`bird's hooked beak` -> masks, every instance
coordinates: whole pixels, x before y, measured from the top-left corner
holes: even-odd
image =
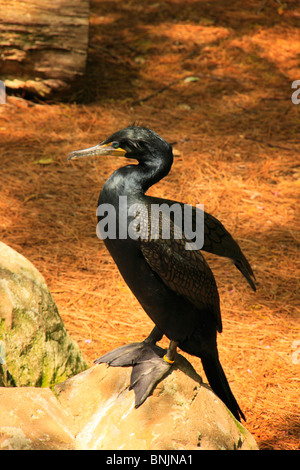
[[[113,147],[111,143],[105,144],[101,143],[89,148],[78,150],[72,152],[68,155],[67,160],[68,161],[75,159],[86,157],[99,156],[105,155],[116,156],[125,156],[126,152],[127,151],[119,147],[117,149]]]

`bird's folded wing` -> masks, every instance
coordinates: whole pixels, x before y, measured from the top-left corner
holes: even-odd
[[[253,290],[256,290],[254,274],[250,265],[240,248],[238,244],[233,238],[220,221],[210,214],[204,211],[204,243],[201,250],[223,257],[230,258],[246,279]],[[180,202],[164,199],[163,200],[152,197],[148,197],[149,204],[167,203],[170,207],[175,204],[179,204],[184,209],[185,204]],[[197,222],[196,212],[202,210],[192,207],[192,220],[194,227]],[[170,214],[172,218],[172,213],[170,213]]]
[[[187,250],[185,245],[187,241],[183,236],[181,239],[175,239],[171,237],[168,239],[158,238],[152,239],[150,235],[140,239],[141,250],[147,262],[153,271],[159,276],[166,286],[176,293],[185,297],[199,309],[209,309],[215,317],[217,330],[221,331],[222,327],[218,292],[214,276],[202,254],[198,251]],[[171,235],[174,232],[171,225]]]

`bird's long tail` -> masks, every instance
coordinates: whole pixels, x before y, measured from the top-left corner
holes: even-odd
[[[239,422],[241,419],[246,420],[244,415],[239,406],[231,390],[224,372],[218,357],[207,355],[201,358],[201,359],[206,376],[211,387],[215,394],[220,398],[235,417]]]

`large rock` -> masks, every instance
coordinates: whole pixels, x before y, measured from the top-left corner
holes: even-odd
[[[201,384],[201,380],[192,367],[183,357],[179,356],[177,366],[156,388],[152,396],[137,410],[134,406],[134,392],[129,390],[131,368],[117,368],[97,365],[66,381],[57,385],[55,391],[65,411],[74,416],[74,433],[76,437],[74,443],[75,449],[130,450],[205,450],[229,449],[258,450],[257,444],[251,434],[234,417],[208,386]]]
[[[104,365],[97,365],[55,386],[54,393],[48,388],[19,387],[15,388],[0,388],[0,449],[67,450],[149,450],[153,451],[166,450],[204,450],[226,449],[257,450],[258,448],[253,437],[231,414],[223,404],[208,387],[202,384],[194,370],[183,359],[179,358],[179,366],[157,386],[152,396],[137,410],[134,406],[134,392],[129,390],[131,368],[115,368]]]
[[[48,387],[58,382],[62,381],[87,368],[78,345],[71,339],[65,328],[54,301],[43,277],[35,267],[23,256],[0,241],[0,386],[38,386]]]
[[[67,414],[60,405],[52,391],[48,388],[39,388],[27,387],[7,388],[0,388],[0,450],[49,450],[74,449],[74,436],[72,433],[72,428],[73,422],[72,417]]]

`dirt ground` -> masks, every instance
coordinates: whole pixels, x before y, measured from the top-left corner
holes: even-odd
[[[257,293],[252,292],[240,274],[228,260],[206,256],[215,274],[220,293],[224,332],[218,337],[220,358],[234,393],[247,418],[246,426],[256,439],[260,449],[299,449],[299,378],[300,356],[299,301],[299,155],[300,107],[291,102],[292,82],[300,78],[300,38],[299,27],[300,10],[298,1],[254,1],[238,2],[189,0],[143,1],[92,0],[87,74],[81,88],[63,102],[36,103],[9,96],[6,105],[0,106],[1,172],[0,226],[1,240],[29,258],[45,277],[70,335],[77,341],[90,364],[103,353],[123,344],[144,339],[152,327],[152,323],[124,283],[103,244],[96,236],[96,208],[99,191],[107,177],[125,161],[116,157],[66,163],[66,157],[70,151],[96,144],[113,132],[137,120],[174,144],[177,154],[170,175],[150,190],[150,194],[195,204],[203,203],[206,211],[219,218],[238,241],[254,270],[257,280]],[[200,359],[188,357],[203,377]]]

